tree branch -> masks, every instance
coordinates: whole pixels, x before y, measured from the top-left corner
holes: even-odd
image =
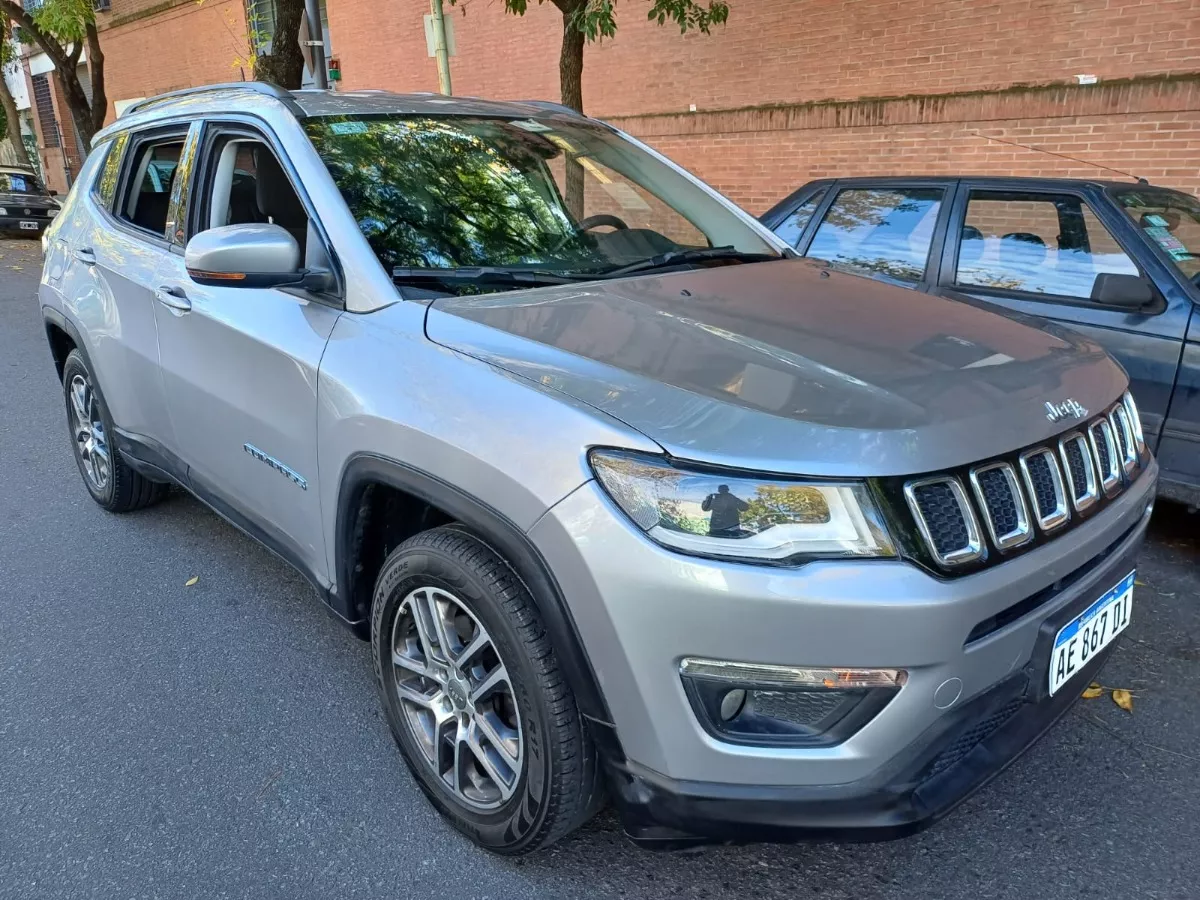
[[[0,13],[4,14],[12,21],[20,25],[23,30],[28,33],[54,63],[58,66],[67,64],[68,60],[67,54],[60,43],[41,29],[27,11],[18,3],[13,0],[0,0]]]

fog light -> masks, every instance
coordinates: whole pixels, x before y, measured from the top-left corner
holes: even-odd
[[[688,658],[681,662],[681,677],[697,716],[704,728],[719,739],[736,743],[760,745],[823,746],[844,741],[882,710],[908,679],[905,670],[791,667]]]

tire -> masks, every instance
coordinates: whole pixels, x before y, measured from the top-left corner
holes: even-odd
[[[510,566],[480,538],[456,525],[421,532],[395,549],[386,560],[377,579],[371,621],[373,660],[388,724],[410,770],[430,801],[456,828],[481,847],[498,854],[520,855],[544,848],[586,822],[601,807],[605,794],[597,755],[571,691],[565,681],[529,591]],[[491,644],[453,664],[457,651],[480,645],[482,631]],[[452,661],[445,673],[423,678],[415,670],[439,668],[443,660]],[[489,680],[497,685],[474,705],[468,698]],[[493,766],[487,771],[470,742],[471,733]],[[497,680],[498,665],[507,671],[507,681]],[[426,640],[425,634],[436,633],[446,637]],[[434,613],[444,625],[438,633]],[[439,715],[453,718],[438,725]],[[460,772],[456,791],[453,770]]]
[[[115,430],[107,407],[82,354],[76,349],[69,353],[63,366],[63,388],[74,455],[86,488],[97,504],[113,513],[129,512],[151,505],[166,496],[169,486],[146,478],[129,467],[114,444]]]

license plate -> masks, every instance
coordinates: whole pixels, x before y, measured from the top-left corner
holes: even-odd
[[[1109,590],[1080,615],[1062,628],[1055,638],[1049,668],[1049,693],[1053,695],[1129,625],[1133,590],[1136,572],[1132,572],[1119,583]]]
[[[23,230],[38,230],[39,226],[39,223],[35,221],[21,221],[19,224],[19,228]]]

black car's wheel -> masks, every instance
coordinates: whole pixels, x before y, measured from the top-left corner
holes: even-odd
[[[482,847],[503,854],[522,854],[545,846],[582,824],[599,806],[604,792],[596,754],[526,587],[504,560],[483,541],[461,528],[447,527],[420,533],[394,550],[383,565],[375,589],[372,618],[373,656],[389,726],[412,772],[435,806],[461,831]]]
[[[78,350],[71,350],[64,364],[63,381],[68,420],[75,458],[88,491],[99,505],[112,512],[128,512],[150,505],[166,495],[169,486],[151,481],[130,468],[112,442],[115,434],[111,419],[84,359]]]

